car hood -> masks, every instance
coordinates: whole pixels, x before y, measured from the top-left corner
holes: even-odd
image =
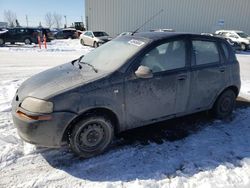
[[[103,72],[99,71],[97,73],[90,67],[86,65],[82,65],[82,69],[79,69],[77,62],[73,66],[72,63],[67,63],[48,70],[40,73],[26,80],[20,87],[17,92],[18,98],[22,101],[25,97],[29,96],[41,99],[46,99],[52,96],[60,93],[64,91],[69,90],[80,85],[86,84],[90,82],[101,78],[108,74],[107,72]]]

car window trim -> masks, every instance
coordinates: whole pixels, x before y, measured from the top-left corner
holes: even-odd
[[[218,42],[218,40],[214,39],[210,39],[199,37],[192,37],[191,40],[191,67],[192,71],[194,69],[206,68],[211,67],[216,67],[218,64],[219,66],[223,64],[223,63],[220,62],[224,61],[224,60],[222,56]],[[196,63],[196,59],[194,55],[193,45],[192,41],[199,41],[214,42],[216,45],[216,47],[219,53],[219,61],[215,62],[212,62],[207,64],[197,65]]]

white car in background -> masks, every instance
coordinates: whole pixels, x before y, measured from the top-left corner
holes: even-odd
[[[241,48],[241,50],[244,50],[245,51],[250,49],[250,36],[243,32],[244,31],[232,30],[219,30],[214,33],[220,35],[221,35],[232,40],[234,42],[236,42],[240,44]]]
[[[86,45],[95,47],[96,48],[101,45],[113,39],[105,32],[103,31],[87,31],[85,32],[84,33],[80,35],[80,42],[82,45]]]

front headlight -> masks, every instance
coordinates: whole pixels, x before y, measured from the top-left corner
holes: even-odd
[[[25,98],[21,104],[21,107],[26,110],[31,112],[38,113],[49,113],[53,112],[53,103],[51,102],[46,101],[39,99],[31,97],[26,97],[28,98]]]

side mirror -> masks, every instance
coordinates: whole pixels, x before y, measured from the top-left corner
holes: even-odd
[[[146,66],[141,66],[143,65],[139,66],[137,70],[135,71],[135,75],[139,78],[152,78],[153,76],[152,70],[148,67]]]

